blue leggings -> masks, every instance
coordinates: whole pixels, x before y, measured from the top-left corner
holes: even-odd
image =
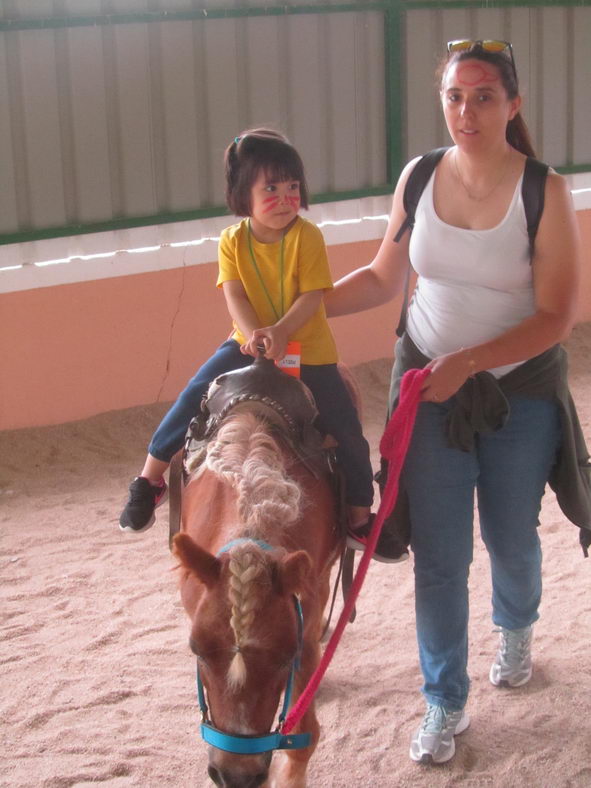
[[[335,364],[301,366],[301,379],[313,393],[319,414],[315,424],[321,432],[331,434],[338,443],[336,454],[346,479],[346,500],[349,505],[370,506],[373,500],[373,477],[369,454],[369,446],[363,435],[357,412]],[[239,344],[234,340],[227,340],[197,372],[181,393],[153,435],[148,451],[155,458],[168,463],[177,451],[182,448],[187,430],[192,419],[199,411],[201,400],[213,380],[221,374],[250,365],[254,359],[241,353]]]

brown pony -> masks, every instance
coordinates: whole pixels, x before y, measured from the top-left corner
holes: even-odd
[[[300,668],[295,677],[293,700],[301,693],[318,662],[323,613],[329,594],[329,572],[340,551],[333,487],[326,470],[319,471],[319,448],[305,437],[315,414],[306,387],[294,378],[276,370],[272,363],[257,360],[250,368],[218,378],[214,385],[230,381],[233,396],[222,394],[222,404],[209,419],[206,439],[185,457],[180,532],[173,539],[174,550],[181,563],[180,587],[183,604],[191,620],[190,646],[197,658],[213,727],[236,736],[264,736],[274,729],[275,716],[298,646],[298,623],[294,595],[300,598],[304,621]],[[210,747],[208,773],[216,785],[231,788],[253,788],[264,785],[280,788],[303,788],[306,784],[306,767],[319,739],[319,726],[312,704],[297,729],[311,734],[310,746],[276,753],[271,767],[271,752],[243,755]],[[242,375],[252,376],[242,385]],[[261,394],[246,393],[256,388]],[[292,420],[294,410],[301,414]]]

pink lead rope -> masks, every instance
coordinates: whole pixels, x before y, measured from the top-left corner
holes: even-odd
[[[380,442],[380,453],[388,462],[388,476],[385,489],[369,536],[367,546],[362,556],[347,599],[336,626],[318,666],[298,700],[287,716],[281,731],[284,735],[288,734],[301,719],[309,706],[331,661],[364,581],[371,558],[374,552],[385,520],[392,511],[398,495],[399,479],[411,438],[424,379],[431,373],[428,369],[411,369],[406,372],[402,379],[398,406],[389,421]]]

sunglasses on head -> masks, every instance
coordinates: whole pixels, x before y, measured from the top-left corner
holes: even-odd
[[[448,54],[468,51],[475,47],[479,47],[486,52],[495,53],[508,53],[515,77],[517,79],[516,67],[511,43],[506,41],[498,40],[481,40],[461,39],[447,42],[447,50]]]

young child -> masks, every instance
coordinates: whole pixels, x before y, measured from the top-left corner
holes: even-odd
[[[261,128],[242,132],[225,151],[226,202],[235,215],[247,217],[222,232],[219,245],[219,272],[217,286],[222,288],[234,328],[233,334],[197,372],[162,421],[150,443],[148,456],[140,475],[130,484],[128,501],[119,520],[122,531],[142,532],[155,523],[154,509],[166,499],[167,488],[163,475],[175,453],[183,446],[186,431],[210,383],[221,374],[251,364],[257,354],[257,344],[264,344],[266,358],[278,360],[284,356],[288,341],[300,343],[300,377],[313,393],[319,413],[317,427],[337,440],[336,454],[345,474],[350,527],[360,534],[369,532],[367,524],[373,497],[373,478],[368,449],[355,408],[337,369],[337,350],[324,311],[323,292],[332,286],[324,239],[316,226],[299,216],[300,207],[308,208],[308,192],[301,157],[279,132]]]

